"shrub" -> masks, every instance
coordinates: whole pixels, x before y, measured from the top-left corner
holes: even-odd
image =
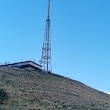
[[[8,97],[9,98],[7,93],[4,89],[0,89],[0,104],[6,103],[5,102],[7,99],[8,101]]]

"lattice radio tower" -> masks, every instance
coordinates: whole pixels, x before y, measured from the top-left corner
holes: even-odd
[[[44,70],[48,72],[52,72],[51,56],[51,39],[50,26],[50,0],[48,0],[48,13],[46,21],[45,33],[43,45],[42,50],[42,56],[40,62],[43,67]]]

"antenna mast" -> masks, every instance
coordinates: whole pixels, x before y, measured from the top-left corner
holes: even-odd
[[[51,56],[51,39],[50,26],[50,0],[48,0],[48,13],[46,21],[45,33],[43,45],[42,50],[42,54],[41,61],[40,62],[43,67],[45,71],[50,72],[48,71],[52,72]]]

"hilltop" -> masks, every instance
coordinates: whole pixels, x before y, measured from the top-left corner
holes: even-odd
[[[56,74],[50,73],[45,72],[40,70],[34,70],[15,68],[1,67],[0,70],[0,88],[3,88],[7,93],[9,97],[9,98],[5,103],[1,104],[0,105],[0,110],[110,110],[110,95],[94,89],[78,81],[67,78]]]

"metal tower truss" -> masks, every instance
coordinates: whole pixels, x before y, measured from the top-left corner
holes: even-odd
[[[51,38],[50,25],[50,0],[48,0],[48,15],[46,20],[46,24],[45,31],[44,40],[42,50],[42,54],[41,61],[40,62],[43,67],[45,71],[50,72],[52,72],[51,56]]]

